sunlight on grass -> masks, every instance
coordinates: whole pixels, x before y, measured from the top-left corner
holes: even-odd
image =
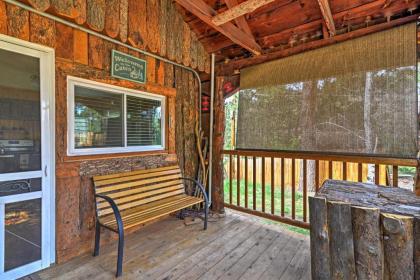
[[[250,182],[246,188],[244,180],[240,180],[239,203],[238,203],[237,180],[232,180],[232,204],[245,207],[246,189],[248,194],[248,203],[247,208],[252,209],[254,208],[253,195],[253,186]],[[291,218],[292,216],[292,192],[290,187],[285,188],[284,197],[284,212],[285,216]],[[303,194],[296,190],[295,195],[295,220],[303,220]],[[274,191],[274,214],[281,216],[281,189],[279,186],[275,186]],[[271,213],[272,208],[271,193],[271,186],[268,182],[265,186],[265,213]],[[263,188],[261,184],[256,184],[255,192],[256,196],[255,207],[257,211],[262,211],[262,200]],[[265,219],[264,220],[270,224],[277,224],[296,232],[305,234],[309,234],[309,231],[301,228],[292,226],[282,223]],[[225,203],[229,203],[230,194],[229,193],[229,181],[227,178],[224,182],[224,197]]]

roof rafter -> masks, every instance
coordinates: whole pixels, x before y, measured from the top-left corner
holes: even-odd
[[[235,21],[236,25],[246,33],[251,36],[254,37],[250,28],[245,18],[245,16],[242,16],[235,18]],[[229,9],[235,7],[233,6],[237,6],[239,4],[237,0],[224,0],[226,4]]]
[[[237,27],[232,23],[228,22],[221,26],[215,25],[212,21],[212,17],[218,14],[213,8],[208,5],[202,0],[196,0],[192,1],[188,0],[175,0],[177,3],[193,14],[212,27],[224,35],[237,44],[253,53],[257,55],[261,54],[261,48],[256,42],[254,38],[245,32],[241,29]]]
[[[326,28],[327,28],[330,35],[330,36],[334,36],[336,32],[335,28],[335,24],[334,21],[328,0],[318,0],[318,2],[321,12],[322,13]]]
[[[249,0],[238,4],[231,8],[229,6],[229,9],[215,16],[212,20],[213,23],[217,26],[219,26],[231,21],[235,19],[248,13],[250,13],[259,8],[265,5],[275,1],[276,0]]]

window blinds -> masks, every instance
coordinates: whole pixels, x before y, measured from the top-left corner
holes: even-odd
[[[330,46],[244,69],[241,72],[241,89],[239,97],[237,140],[237,149],[255,149],[362,154],[415,158],[417,153],[416,28],[414,23]]]
[[[146,99],[144,98],[132,96],[127,96],[127,146],[138,146],[161,145],[161,102],[157,100]]]

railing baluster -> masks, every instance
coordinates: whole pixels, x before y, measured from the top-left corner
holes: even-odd
[[[306,159],[303,159],[303,197],[303,221],[306,222],[307,220],[307,163]]]
[[[240,184],[241,180],[240,173],[241,175],[240,170],[241,169],[240,162],[240,156],[238,153],[237,160],[237,205],[240,206]]]
[[[244,157],[245,161],[244,171],[245,179],[245,208],[248,208],[248,157],[246,156]]]
[[[292,158],[292,219],[295,219],[295,187],[295,160],[296,159]]]
[[[393,185],[392,183],[393,187],[398,187],[398,166],[393,165],[392,177]]]
[[[274,174],[275,174],[274,170],[275,164],[274,159],[275,158],[271,157],[271,214],[274,214],[275,207],[274,204],[275,200],[274,199],[274,193],[275,187],[274,189],[275,179]]]
[[[315,188],[317,193],[319,189],[320,188],[319,171],[319,160],[315,160]]]
[[[374,169],[375,167],[375,176],[374,174],[375,178],[374,177],[375,184],[377,184],[378,185],[380,181],[380,177],[379,166],[378,164],[375,164]]]
[[[261,167],[261,172],[262,170],[261,177],[262,175],[261,181],[262,199],[262,212],[265,212],[265,157],[262,157],[261,160],[262,160]]]
[[[342,163],[343,175],[343,180],[347,180],[347,162],[343,161]]]
[[[256,210],[256,158],[257,157],[253,156],[253,210]]]
[[[375,184],[383,183],[384,165],[386,168],[386,184],[398,188],[398,166],[417,166],[417,161],[404,159],[382,158],[372,158],[344,155],[340,157],[336,155],[285,152],[240,150],[242,151],[223,151],[223,157],[224,169],[230,174],[225,174],[226,192],[226,207],[274,220],[302,227],[309,228],[309,208],[308,199],[310,182],[308,178],[312,176],[309,164],[314,164],[315,188],[317,192],[326,178],[338,178],[344,180],[355,180],[362,182],[366,180],[366,167],[374,168]],[[242,178],[244,182],[245,192],[241,193],[242,189]],[[238,180],[234,191],[233,180]],[[271,165],[271,174],[267,169],[267,165]],[[235,195],[235,205],[233,201],[233,195]],[[270,184],[269,189],[265,184]],[[261,158],[261,167],[259,162]],[[277,181],[280,186],[276,185]],[[292,175],[289,177],[290,171]]]
[[[329,161],[328,164],[328,178],[331,179],[333,178],[333,161]]]
[[[283,158],[281,158],[281,216],[284,216],[285,212],[285,193],[284,195],[285,189],[285,159]]]
[[[232,171],[233,167],[233,163],[232,154],[230,154],[229,157],[229,204],[232,204],[232,185],[233,169]]]

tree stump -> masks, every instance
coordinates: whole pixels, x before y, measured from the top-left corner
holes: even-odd
[[[311,233],[311,261],[312,279],[420,279],[420,199],[412,192],[403,189],[386,187],[363,183],[358,183],[334,180],[326,180],[315,197],[309,198]]]

